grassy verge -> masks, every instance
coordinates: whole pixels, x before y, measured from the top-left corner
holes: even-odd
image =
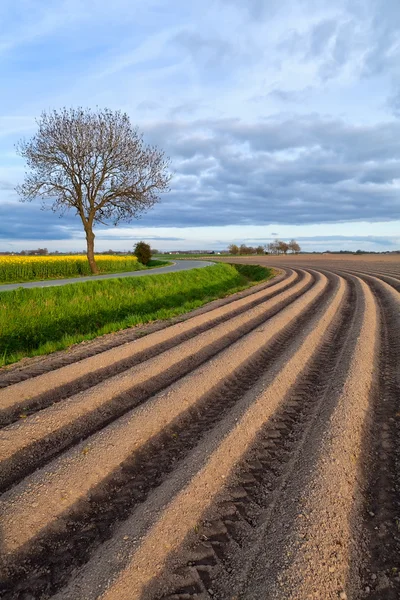
[[[171,265],[174,264],[172,260],[165,260],[155,259],[151,259],[147,265],[146,268],[158,268]]]
[[[87,282],[59,287],[26,289],[21,288],[14,291],[0,293],[0,365],[9,364],[27,356],[42,355],[66,348],[78,342],[137,325],[160,319],[166,319],[192,310],[214,299],[223,297],[273,276],[272,269],[249,265],[216,264],[212,266],[188,271],[162,274],[141,278],[126,278]]]

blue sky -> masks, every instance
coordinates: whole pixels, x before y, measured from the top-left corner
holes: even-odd
[[[141,220],[114,228],[98,227],[96,234],[97,249],[130,249],[137,239],[146,239],[159,249],[186,248],[222,248],[232,241],[258,244],[276,237],[297,238],[304,249],[400,249],[400,3],[396,0],[178,0],[163,1],[105,0],[1,0],[0,11],[0,249],[17,250],[46,245],[49,249],[82,250],[85,243],[79,220],[71,213],[61,219],[50,212],[42,212],[39,204],[20,204],[13,188],[23,179],[24,165],[13,149],[18,139],[34,134],[35,120],[43,110],[67,106],[99,106],[125,110],[143,132],[146,140],[160,145],[172,159],[174,174],[171,192]]]

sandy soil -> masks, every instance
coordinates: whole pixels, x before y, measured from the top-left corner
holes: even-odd
[[[281,274],[267,284],[208,306],[175,322],[129,331],[40,360],[29,361],[0,372],[1,575],[0,597],[9,600],[94,600],[219,599],[223,600],[392,599],[400,598],[399,554],[400,438],[400,257],[308,256],[236,259],[275,266]]]

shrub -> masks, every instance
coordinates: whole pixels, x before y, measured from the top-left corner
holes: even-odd
[[[137,257],[138,261],[144,265],[147,265],[151,258],[151,250],[150,245],[142,241],[141,241],[136,244],[134,251],[134,255]]]

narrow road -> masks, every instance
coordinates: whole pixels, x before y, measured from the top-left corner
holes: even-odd
[[[30,288],[59,286],[76,283],[80,283],[88,281],[130,277],[137,277],[189,270],[195,268],[200,268],[213,265],[213,263],[207,261],[185,260],[181,260],[169,266],[151,269],[144,271],[137,271],[89,276],[52,280],[48,280],[28,282],[23,283],[7,284],[0,285],[0,292],[11,291],[20,288]]]
[[[4,600],[394,600],[400,599],[399,555],[400,441],[400,260],[387,257],[296,257],[262,257],[251,261],[280,268],[282,273],[271,281],[209,304],[144,336],[146,329],[134,328],[130,340],[115,334],[106,348],[98,341],[0,371],[0,597]]]

